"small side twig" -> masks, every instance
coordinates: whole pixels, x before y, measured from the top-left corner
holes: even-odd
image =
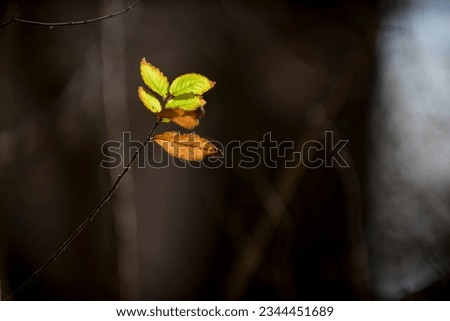
[[[78,21],[54,22],[49,22],[33,21],[21,19],[17,18],[17,13],[11,19],[4,23],[0,25],[0,29],[12,23],[19,23],[35,25],[49,27],[51,28],[65,26],[81,25],[99,21],[111,18],[124,13],[130,10],[144,0],[138,0],[138,1],[126,8],[120,11],[110,14],[90,19]]]
[[[58,250],[51,255],[44,264],[43,264],[20,286],[8,296],[7,295],[6,300],[11,300],[12,298],[20,293],[29,285],[54,261],[64,252],[67,248],[79,235],[90,222],[96,217],[99,212],[110,198],[114,192],[117,188],[120,182],[124,176],[129,170],[137,157],[151,139],[153,134],[162,120],[158,120],[148,135],[146,139],[135,153],[130,161],[126,166],[121,174],[117,178],[115,182],[110,189],[103,198],[97,205],[93,211],[89,215],[79,226],[73,233],[58,249]]]

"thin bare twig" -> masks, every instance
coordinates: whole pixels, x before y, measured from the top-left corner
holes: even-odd
[[[90,19],[78,21],[54,22],[49,22],[33,21],[21,19],[17,18],[17,13],[8,21],[0,25],[0,29],[12,23],[19,23],[35,25],[49,27],[51,28],[65,26],[81,25],[99,21],[111,18],[124,13],[130,10],[144,0],[138,0],[138,1],[126,8],[120,11],[110,14]]]
[[[58,258],[96,216],[106,203],[117,188],[120,182],[125,175],[129,170],[131,166],[137,157],[151,139],[153,134],[158,126],[162,122],[158,120],[148,135],[145,141],[141,145],[139,149],[135,153],[130,161],[124,169],[122,173],[118,176],[115,182],[110,189],[96,207],[89,215],[79,226],[73,233],[58,249],[58,250],[51,255],[44,264],[43,264],[20,286],[8,296],[7,295],[6,300],[11,300],[12,298],[20,293],[29,285],[53,262]]]

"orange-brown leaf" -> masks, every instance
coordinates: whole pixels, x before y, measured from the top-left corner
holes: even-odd
[[[203,107],[200,107],[195,110],[191,111],[187,111],[179,108],[175,109],[165,109],[157,114],[160,118],[166,118],[180,126],[186,129],[192,129],[199,125],[199,119],[205,114]]]
[[[220,153],[216,146],[215,146],[207,140],[194,133],[182,134],[171,131],[172,132],[167,132],[154,136],[153,140],[167,151],[170,155],[186,161],[200,161],[206,157],[215,156]]]

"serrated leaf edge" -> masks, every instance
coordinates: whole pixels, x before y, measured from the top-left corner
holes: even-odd
[[[197,73],[186,73],[188,74],[183,74],[175,78],[172,82],[169,87],[169,93],[175,96],[177,96],[190,93],[193,94],[198,95],[202,95],[213,88],[215,86],[216,82],[211,80],[205,76],[201,74]],[[172,91],[172,87],[173,85],[179,78],[187,76],[191,76],[190,75],[200,76],[206,79],[209,83],[209,88],[199,94],[191,92],[187,92],[179,94],[178,95],[173,93]]]
[[[141,77],[145,84],[153,91],[162,97],[166,97],[169,92],[170,83],[169,83],[168,79],[161,70],[145,60],[147,59],[145,57],[141,59],[140,66],[140,71]],[[165,89],[163,92],[159,92],[159,88],[153,83],[147,83],[143,75],[143,65],[145,65],[149,67],[154,71],[160,75],[165,79],[165,83],[167,84]]]
[[[176,106],[168,106],[169,102],[172,101],[173,101],[173,99],[181,96],[175,96],[168,100],[165,106],[168,109],[176,109],[178,108],[187,111],[193,111],[199,108],[204,106],[206,103],[202,96],[199,96],[195,95],[195,96],[191,98],[187,98],[184,100],[193,100],[194,98],[198,98],[198,101],[199,105],[195,107],[191,108],[184,108],[181,106],[180,105]]]
[[[152,93],[147,92],[147,91],[144,87],[140,86],[138,88],[138,95],[141,101],[147,109],[154,113],[158,113],[161,112],[162,108],[161,104],[158,99],[157,97],[152,96]],[[157,101],[158,105],[156,106],[147,106],[144,101],[143,95],[144,93],[147,95],[151,96]],[[153,109],[155,110],[152,110]]]

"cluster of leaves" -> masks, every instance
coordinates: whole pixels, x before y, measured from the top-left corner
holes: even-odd
[[[179,76],[170,84],[167,78],[159,69],[152,65],[143,58],[140,65],[140,70],[141,76],[147,88],[140,86],[138,89],[138,95],[145,107],[155,114],[163,122],[172,122],[186,129],[192,129],[199,125],[200,118],[204,115],[204,111],[203,107],[206,103],[202,95],[215,86],[215,83],[204,76],[196,73],[190,73]],[[160,145],[171,155],[187,161],[201,161],[203,158],[216,155],[220,152],[214,145],[207,140],[193,133],[182,134],[174,132],[165,132],[165,133],[153,136],[153,141]]]

